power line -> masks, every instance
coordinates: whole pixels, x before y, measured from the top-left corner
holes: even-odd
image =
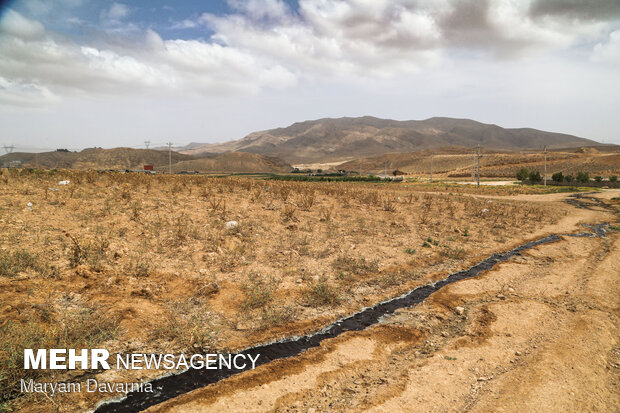
[[[146,149],[149,149],[149,146],[151,142],[149,141],[151,140],[145,140],[144,143],[146,147]]]

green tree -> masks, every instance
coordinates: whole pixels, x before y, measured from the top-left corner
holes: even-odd
[[[601,182],[603,180],[602,176],[595,176],[594,179],[597,182]]]
[[[609,181],[612,182],[617,182],[618,178],[617,176],[613,175],[609,177]]]
[[[516,178],[521,181],[525,181],[525,180],[529,179],[530,172],[528,168],[522,167],[524,168],[519,169],[516,174]]]
[[[554,182],[558,182],[558,183],[563,181],[564,179],[563,173],[561,172],[557,172],[552,175],[552,179]]]
[[[587,172],[578,172],[576,178],[577,181],[581,183],[588,183],[590,180],[589,173]]]
[[[529,175],[529,180],[533,183],[541,182],[542,181],[542,177],[539,171],[531,171]]]
[[[564,178],[565,181],[569,183],[573,181],[574,179],[575,178],[571,175],[566,175]]]

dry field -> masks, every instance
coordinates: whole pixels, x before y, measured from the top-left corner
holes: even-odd
[[[245,178],[219,178],[60,171],[1,170],[0,181],[0,405],[18,411],[84,411],[100,401],[96,392],[47,397],[19,395],[17,384],[24,377],[22,348],[75,348],[102,347],[119,352],[195,352],[199,350],[234,350],[282,337],[315,331],[333,320],[466,267],[494,253],[555,231],[573,231],[583,222],[599,222],[604,213],[589,215],[561,201],[564,194],[550,194],[544,202],[531,202],[532,193],[544,191],[539,188],[483,188],[484,196],[471,196],[475,188],[397,184],[330,183],[296,183]],[[337,340],[316,351],[332,347],[352,358],[394,353],[406,348],[416,351],[403,337],[417,342],[439,328],[436,320],[448,320],[442,342],[478,326],[462,323],[450,313],[447,293],[432,300],[439,310],[411,310],[413,317],[429,317],[425,325],[406,321],[409,333],[390,334],[389,326],[379,326],[338,347]],[[484,293],[475,284],[467,297],[486,296],[472,305],[471,319],[499,317],[500,311],[522,311],[525,317],[541,317],[554,328],[547,310],[528,316],[529,301],[519,301],[514,308],[495,309],[494,289]],[[102,380],[126,381],[160,375],[157,371],[39,372],[38,380],[83,380],[94,375]],[[596,246],[581,250],[577,244],[571,253],[578,258],[597,251]],[[545,306],[545,296],[555,289],[550,283],[549,291],[537,293],[536,305]],[[289,399],[301,409],[319,402],[310,395],[304,403]],[[503,290],[511,282],[508,275],[505,281],[492,281],[492,288]],[[606,248],[617,256],[617,233]],[[471,333],[483,343],[489,333],[485,330]],[[429,345],[431,355],[440,348],[433,340]],[[534,252],[531,265],[548,265],[539,263]],[[432,367],[445,370],[447,361]],[[390,369],[389,359],[381,368]]]
[[[565,175],[571,174],[575,176],[579,171],[588,172],[593,177],[597,175],[605,176],[620,175],[620,154],[616,152],[599,152],[595,150],[585,150],[581,152],[547,152],[547,169],[549,177],[556,172],[561,172]],[[407,173],[412,176],[429,176],[431,168],[430,151],[422,151],[413,153],[397,154],[389,154],[376,157],[350,161],[334,167],[334,169],[359,170],[366,172],[381,172],[385,170],[389,173],[397,169]],[[544,158],[542,152],[534,153],[506,152],[508,153],[484,153],[480,160],[480,172],[482,177],[491,178],[510,178],[514,179],[518,170],[524,167],[542,172],[544,168]],[[473,153],[452,153],[439,151],[433,155],[433,173],[438,177],[450,178],[461,177],[471,177],[474,158]]]

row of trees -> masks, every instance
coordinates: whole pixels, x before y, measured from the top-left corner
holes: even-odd
[[[575,180],[580,183],[586,183],[590,182],[590,177],[588,172],[578,172],[574,178],[572,175],[565,175],[561,172],[557,172],[552,175],[552,180],[559,183],[564,182],[572,182]],[[533,183],[539,183],[543,179],[539,171],[530,170],[527,168],[521,168],[516,175],[517,179],[523,181],[529,181]],[[618,178],[617,176],[609,176],[609,182],[616,182]],[[594,179],[596,182],[600,182],[604,179],[600,176],[595,176]]]

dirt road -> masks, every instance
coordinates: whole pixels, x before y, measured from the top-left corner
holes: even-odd
[[[323,412],[341,411],[484,412],[563,411],[570,412],[603,411],[620,412],[620,233],[612,230],[606,238],[564,237],[558,242],[539,246],[494,268],[478,277],[446,286],[419,306],[400,311],[380,324],[360,332],[346,333],[296,357],[275,362],[150,408],[151,412],[228,412],[232,411]],[[576,212],[579,219],[566,220],[561,229],[570,232],[577,230],[583,222],[600,222],[612,218],[609,214],[595,208]],[[598,196],[610,198],[619,194],[606,193]]]

